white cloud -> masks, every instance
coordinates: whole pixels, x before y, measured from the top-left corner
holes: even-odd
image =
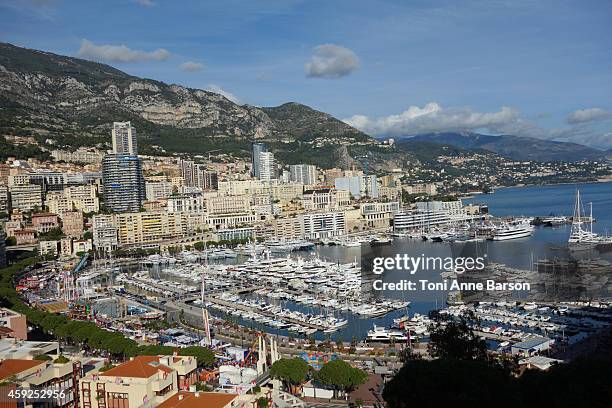
[[[143,6],[151,7],[156,5],[156,3],[152,0],[133,0],[137,3]]]
[[[359,65],[359,57],[351,50],[344,47],[332,44],[325,44],[315,47],[310,61],[305,64],[306,77],[337,78],[345,76],[357,69]]]
[[[436,102],[430,102],[423,107],[411,106],[403,112],[399,114],[376,118],[371,118],[361,115],[356,115],[343,120],[348,124],[372,135],[378,136],[386,135],[393,136],[412,135],[431,132],[472,130],[485,129],[496,132],[503,132],[511,126],[521,124],[518,114],[514,109],[503,107],[497,112],[487,113],[476,112],[469,108],[444,108]]]
[[[226,91],[217,85],[213,84],[211,84],[205,89],[208,91],[213,92],[219,94],[223,96],[229,100],[237,104],[242,104],[241,100],[235,95],[233,93]]]
[[[178,67],[183,71],[190,72],[195,72],[200,71],[204,69],[204,64],[192,61],[187,61],[183,63]]]
[[[612,117],[612,111],[607,111],[601,108],[595,107],[594,108],[580,109],[573,112],[568,115],[567,120],[568,123],[573,124],[589,122],[607,119]]]
[[[124,45],[97,45],[86,39],[84,39],[78,53],[79,56],[107,62],[122,62],[127,63],[145,61],[149,60],[162,61],[169,59],[170,54],[167,50],[160,48],[150,52],[139,50],[133,50]]]

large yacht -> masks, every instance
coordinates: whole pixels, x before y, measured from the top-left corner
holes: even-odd
[[[368,331],[367,336],[367,340],[373,342],[386,342],[397,341],[395,342],[403,341],[407,341],[408,337],[402,332],[398,330],[390,330],[386,328],[374,325],[373,330]]]
[[[494,229],[492,235],[489,239],[491,240],[498,241],[508,240],[527,237],[532,235],[534,231],[534,226],[530,224],[529,220],[522,220],[517,222],[511,223],[505,223],[498,227]]]

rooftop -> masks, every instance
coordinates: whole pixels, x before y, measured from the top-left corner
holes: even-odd
[[[158,408],[198,408],[202,407],[211,408],[224,408],[239,396],[237,394],[233,394],[210,392],[195,392],[197,393],[181,391],[158,406]]]
[[[160,364],[160,356],[138,356],[133,359],[100,374],[100,376],[126,377],[137,378],[148,378],[156,374],[160,370],[170,373],[174,370],[164,365]]]
[[[0,380],[3,380],[13,375],[15,375],[39,365],[45,364],[45,361],[37,360],[11,359],[7,359],[0,362]]]

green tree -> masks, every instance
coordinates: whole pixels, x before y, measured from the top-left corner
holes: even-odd
[[[305,381],[309,368],[308,364],[301,358],[286,359],[282,358],[275,362],[270,369],[270,377],[281,380],[285,386],[291,393],[295,393],[297,387]]]
[[[459,320],[452,320],[444,322],[438,321],[436,325],[430,332],[430,341],[428,345],[428,351],[431,356],[437,358],[459,360],[485,360],[487,357],[487,351],[486,342],[475,334],[470,327],[471,324],[477,322],[473,313],[464,313]]]
[[[342,360],[337,359],[326,363],[315,375],[316,380],[327,386],[331,386],[334,390],[334,396],[336,399],[338,395],[338,391],[349,392],[353,390],[360,385],[364,383],[367,378],[367,373],[360,369],[354,367]]]

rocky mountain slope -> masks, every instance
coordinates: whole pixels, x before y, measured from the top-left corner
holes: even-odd
[[[236,104],[216,93],[132,76],[110,66],[80,59],[17,47],[6,43],[0,43],[0,129],[5,133],[27,130],[44,134],[61,135],[60,139],[69,141],[71,136],[108,137],[111,121],[130,120],[135,122],[140,134],[145,140],[144,145],[157,145],[171,151],[178,151],[187,144],[185,138],[192,138],[196,145],[191,147],[192,151],[205,151],[219,144],[218,139],[226,139],[224,147],[248,150],[248,142],[253,139],[288,142],[326,138],[341,140],[349,143],[353,140],[371,140],[368,136],[331,116],[294,102],[277,107],[263,108]]]

